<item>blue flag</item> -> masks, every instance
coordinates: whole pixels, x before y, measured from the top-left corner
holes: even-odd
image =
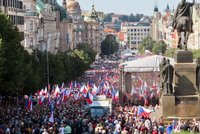
[[[173,129],[173,125],[169,125],[166,129],[166,133],[168,134],[172,134]]]

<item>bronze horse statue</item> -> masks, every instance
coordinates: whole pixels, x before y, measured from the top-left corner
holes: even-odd
[[[177,46],[178,48],[187,50],[187,44],[189,35],[193,32],[192,28],[193,24],[192,17],[192,6],[194,5],[195,1],[196,0],[193,0],[193,3],[186,2],[186,0],[182,0],[178,5],[176,10],[174,14],[173,22],[172,27],[173,25],[173,29],[176,29],[178,34],[178,46]],[[184,36],[184,40],[182,40],[181,32],[182,33],[183,31]]]

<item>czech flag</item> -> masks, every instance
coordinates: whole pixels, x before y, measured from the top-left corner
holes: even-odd
[[[93,102],[93,95],[91,93],[87,93],[86,100],[88,104],[92,104]]]
[[[149,118],[150,114],[152,111],[152,110],[147,109],[141,106],[139,106],[138,109],[138,115],[141,116],[148,118]]]

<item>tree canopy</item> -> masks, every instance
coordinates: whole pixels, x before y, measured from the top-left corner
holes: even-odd
[[[36,50],[31,54],[27,52],[21,44],[20,34],[16,26],[15,27],[5,14],[0,13],[0,73],[0,95],[16,95],[17,93],[22,94],[29,94],[33,93],[37,90],[43,88],[47,85],[47,52],[43,52]],[[56,54],[48,53],[49,63],[48,61],[49,69],[49,76],[50,84],[59,84],[63,82],[68,82],[83,74],[85,70],[89,69],[89,65],[94,61],[96,53],[93,50],[89,44],[79,44],[78,47],[73,50],[70,50],[66,52]]]
[[[140,21],[141,18],[145,16],[142,14],[138,14],[138,13],[134,15],[132,12],[130,15],[121,15],[119,16],[119,20],[123,21],[124,22],[136,22]],[[116,14],[113,13],[108,13],[105,17],[103,21],[106,22],[111,22],[112,20],[112,16]]]
[[[146,49],[147,50],[148,50],[154,54],[165,54],[165,52],[167,48],[167,46],[165,42],[163,41],[157,41],[159,42],[154,41],[151,37],[147,37],[143,39],[140,44],[139,43],[138,49],[140,53],[144,53]]]
[[[113,35],[110,34],[106,36],[105,40],[102,41],[101,46],[101,51],[103,55],[106,55],[113,54],[118,51],[119,47],[119,45],[117,41],[116,42],[116,37]]]

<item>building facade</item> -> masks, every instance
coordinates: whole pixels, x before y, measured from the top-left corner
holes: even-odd
[[[98,53],[100,54],[100,48],[102,40],[101,36],[102,34],[101,22],[98,17],[98,13],[96,11],[94,7],[94,4],[92,7],[92,11],[86,15],[84,16],[85,30],[85,43],[92,45],[93,49],[94,50]]]
[[[39,22],[39,14],[37,13],[36,6],[36,0],[25,0],[24,3],[25,14],[24,15],[24,48],[30,52],[33,50],[31,49],[36,49],[38,43],[38,39],[39,25],[38,26]]]
[[[40,21],[38,25],[39,25],[39,31],[40,31],[38,35],[38,49],[42,51],[49,51],[53,53],[56,53],[60,51],[64,52],[65,51],[69,49],[70,49],[71,44],[72,40],[70,40],[69,32],[68,29],[71,24],[70,23],[68,20],[67,13],[65,9],[56,2],[56,0],[51,1],[37,0],[37,2],[36,7],[39,14]]]
[[[150,27],[150,22],[148,23],[140,22],[137,22],[133,23],[122,23],[121,30],[123,33],[124,31],[124,41],[127,47],[128,48],[130,49],[137,48],[140,43],[145,37],[150,36],[151,26]]]
[[[156,5],[155,4],[154,10],[154,14],[152,19],[151,28],[151,36],[153,40],[158,41],[160,40],[159,26],[159,22],[161,19],[161,14],[158,10],[158,6]]]
[[[0,0],[0,12],[2,12],[8,15],[12,22],[16,25],[17,25],[18,28],[20,32],[23,32],[24,30],[24,12],[23,1],[21,0]]]
[[[193,30],[194,32],[190,34],[190,36],[188,40],[189,40],[188,43],[188,48],[193,49],[200,49],[200,3],[195,3],[195,5],[193,7],[193,18],[192,16],[193,20]]]
[[[74,49],[77,45],[78,44],[84,42],[84,33],[85,29],[84,25],[84,21],[82,17],[81,12],[80,6],[78,2],[74,0],[67,0],[66,3],[66,9],[71,20],[73,24],[73,37],[72,41],[73,43],[73,47]],[[62,2],[65,3],[65,1]]]

